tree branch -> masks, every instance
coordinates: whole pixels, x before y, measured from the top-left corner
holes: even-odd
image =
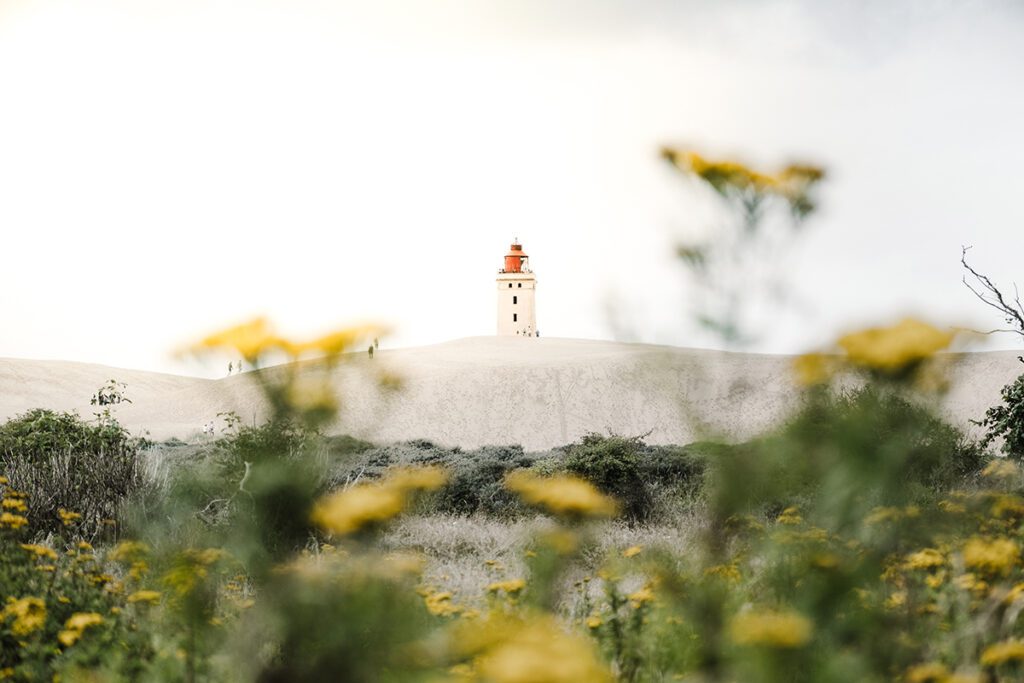
[[[977,298],[990,307],[1000,312],[1005,318],[1006,322],[1012,324],[1016,329],[1010,331],[1024,337],[1024,309],[1021,305],[1019,291],[1015,282],[1014,289],[1015,294],[1014,303],[1008,303],[999,289],[988,277],[978,272],[969,265],[966,259],[967,252],[970,247],[962,246],[961,264],[975,279],[980,287],[981,291],[974,286],[963,275],[962,282]],[[1007,330],[992,330],[994,332]]]

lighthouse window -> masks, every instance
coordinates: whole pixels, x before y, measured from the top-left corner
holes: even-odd
[[[517,322],[517,314],[514,313],[513,316],[513,322]]]
[[[520,288],[522,287],[522,283],[518,283],[517,287],[518,286]]]
[[[513,304],[517,304],[517,296],[513,296]]]
[[[509,283],[508,286],[510,288],[512,288],[512,283]]]

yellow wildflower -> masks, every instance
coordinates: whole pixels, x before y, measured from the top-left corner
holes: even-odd
[[[907,318],[893,326],[872,328],[845,335],[838,340],[839,346],[846,352],[848,360],[855,365],[887,373],[897,373],[923,360],[948,347],[955,337],[954,333],[944,331],[918,320]]]
[[[127,596],[127,602],[131,603],[158,604],[162,595],[158,591],[150,590],[139,590]]]
[[[894,521],[902,518],[902,509],[894,507],[876,507],[869,512],[865,519],[865,523],[869,525],[874,525],[889,521]]]
[[[998,518],[1005,517],[1020,517],[1024,516],[1024,499],[1017,496],[1004,494],[994,496],[991,508],[991,512],[993,516]]]
[[[645,586],[627,596],[630,601],[631,605],[634,609],[638,609],[643,606],[653,601],[655,596],[649,585],[645,585]]]
[[[631,558],[641,553],[642,549],[640,546],[634,545],[622,551],[622,557],[627,558]]]
[[[35,556],[40,559],[45,558],[52,560],[57,560],[57,555],[55,551],[48,547],[36,544],[21,544],[21,547]]]
[[[723,564],[714,566],[707,568],[704,572],[705,576],[716,577],[731,582],[739,582],[741,579],[741,575],[736,564]]]
[[[16,530],[28,524],[28,521],[26,517],[8,512],[0,513],[0,528],[7,527]]]
[[[786,525],[798,525],[802,523],[803,519],[800,515],[797,507],[788,507],[777,517],[776,522]]]
[[[510,595],[516,595],[525,588],[526,584],[524,579],[518,578],[504,581],[494,582],[487,586],[487,591],[491,593],[495,593],[503,591]]]
[[[108,554],[107,559],[118,562],[132,562],[149,553],[149,546],[142,542],[136,541],[122,541]]]
[[[618,507],[615,501],[601,493],[585,480],[570,476],[558,476],[543,478],[524,470],[509,473],[505,479],[505,485],[523,498],[526,502],[543,507],[553,514],[570,518],[595,517],[609,517],[617,512]]]
[[[1011,479],[1019,475],[1020,471],[1015,463],[1005,458],[995,458],[982,471],[983,476],[995,479]]]
[[[1008,604],[1021,599],[1024,595],[1024,583],[1017,583],[1007,593],[1003,601]]]
[[[992,645],[986,648],[983,652],[980,659],[980,663],[984,666],[994,667],[1012,661],[1019,662],[1024,661],[1024,641],[1017,639],[1008,639]]]
[[[957,577],[954,581],[956,586],[964,590],[972,591],[977,594],[983,594],[988,591],[988,582],[978,578],[974,573],[967,573]]]
[[[908,683],[946,683],[949,673],[948,669],[940,663],[928,663],[918,665],[910,668],[906,673],[904,680]]]
[[[10,482],[6,476],[0,476],[0,485],[6,485]]]
[[[321,499],[314,508],[311,519],[319,526],[330,533],[340,535],[350,534],[370,526],[390,520],[401,512],[405,503],[405,498],[399,490],[377,484],[366,484],[353,487]]]
[[[93,612],[75,612],[65,623],[65,628],[82,631],[87,628],[101,624],[104,620],[100,614]]]
[[[585,623],[588,628],[593,629],[597,629],[603,624],[603,620],[598,614],[593,614],[588,616]]]
[[[59,508],[58,514],[64,526],[70,526],[82,518],[80,513],[79,513],[66,510],[63,508]]]
[[[894,610],[904,606],[907,601],[907,593],[904,591],[895,591],[885,601],[884,605],[887,609]]]
[[[806,644],[811,638],[812,624],[809,619],[795,611],[785,610],[781,611],[754,611],[741,613],[734,617],[729,626],[730,637],[736,644],[779,648],[797,648]]]
[[[435,489],[446,483],[447,476],[442,469],[431,467],[403,468],[393,472],[380,482],[359,485],[324,497],[314,506],[312,521],[331,534],[347,535],[387,521],[398,515],[404,508],[410,495],[417,492]]]
[[[482,621],[459,622],[454,639],[462,653],[473,657],[474,669],[480,679],[495,683],[601,683],[611,680],[610,672],[599,662],[590,643],[583,637],[567,632],[554,617],[547,615],[532,615],[522,618],[493,615]]]
[[[976,536],[968,540],[963,550],[964,562],[967,567],[991,573],[1005,573],[1016,564],[1020,555],[1020,549],[1016,542],[1005,538],[987,540]]]
[[[796,375],[798,383],[803,386],[814,386],[826,383],[833,373],[835,364],[834,358],[821,353],[814,352],[804,354],[796,358],[793,364],[793,369]]]
[[[988,678],[979,673],[952,673],[942,683],[986,683]]]
[[[194,350],[209,349],[226,349],[234,351],[242,355],[244,359],[250,363],[254,363],[263,355],[269,351],[278,350],[287,350],[289,345],[286,341],[274,333],[268,320],[264,317],[259,317],[244,323],[240,324],[206,337],[197,344]]]
[[[0,504],[3,510],[7,510],[17,512],[24,512],[28,510],[26,502],[19,498],[4,498]]]
[[[103,617],[95,612],[74,612],[65,624],[65,629],[56,635],[62,646],[69,647],[75,644],[86,630],[103,623]]]
[[[13,617],[14,621],[11,626],[11,632],[16,636],[26,636],[44,626],[47,612],[45,603],[42,599],[30,596],[10,601],[6,606],[3,612],[4,620]]]
[[[914,570],[928,570],[943,566],[945,563],[945,558],[939,551],[931,548],[927,548],[920,551],[908,555],[903,565],[905,569]]]
[[[452,593],[445,591],[443,592],[428,592],[424,597],[424,602],[427,609],[431,614],[438,616],[450,616],[459,614],[463,609],[459,606],[455,605],[451,603]]]

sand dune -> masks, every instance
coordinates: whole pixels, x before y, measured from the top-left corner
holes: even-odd
[[[487,444],[518,443],[529,449],[542,449],[569,443],[588,431],[648,434],[651,443],[686,443],[705,436],[745,438],[763,430],[787,415],[799,397],[790,373],[791,357],[572,339],[477,337],[424,347],[379,351],[371,361],[365,354],[353,354],[330,372],[330,379],[343,404],[342,416],[332,430],[382,442],[420,438],[469,448]],[[127,384],[132,404],[118,407],[116,416],[134,432],[148,431],[153,438],[196,438],[203,424],[233,410],[245,420],[261,419],[266,410],[252,373],[216,380],[210,380],[68,362],[0,359],[0,417],[5,419],[35,407],[74,410],[87,417],[97,410],[88,401],[98,387],[111,378]],[[966,427],[999,399],[999,390],[1023,371],[1014,351],[953,355],[952,386],[941,407],[954,421]],[[381,393],[376,380],[382,372],[402,378],[402,390]],[[312,375],[323,369],[317,362],[298,365],[299,375]],[[271,375],[289,370],[281,366],[261,371]]]

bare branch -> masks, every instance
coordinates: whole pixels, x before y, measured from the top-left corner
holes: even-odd
[[[990,307],[1000,312],[1007,322],[1015,326],[1014,333],[1024,337],[1024,309],[1021,305],[1019,291],[1015,282],[1014,285],[1014,303],[1008,303],[999,289],[988,277],[978,272],[969,265],[966,259],[966,253],[970,247],[962,247],[961,264],[976,279],[976,286],[972,286],[964,275],[962,282],[977,298]]]

